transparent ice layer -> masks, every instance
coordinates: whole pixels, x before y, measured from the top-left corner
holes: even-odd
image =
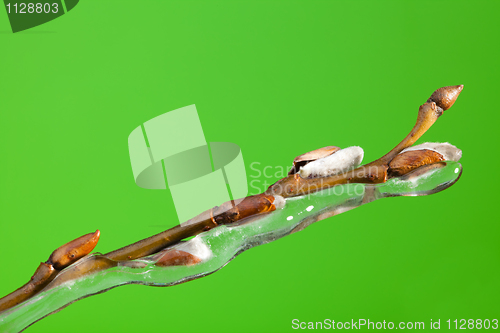
[[[302,229],[315,222],[357,207],[361,205],[381,198],[395,196],[413,196],[433,194],[447,188],[455,183],[461,175],[462,167],[458,162],[445,161],[422,167],[405,176],[391,179],[385,183],[376,185],[354,184],[341,185],[309,195],[287,199],[284,207],[264,216],[245,220],[236,225],[227,226],[223,225],[205,232],[186,242],[170,247],[196,254],[202,261],[194,265],[188,266],[158,267],[154,264],[160,256],[154,255],[143,259],[117,263],[112,263],[114,267],[107,268],[73,280],[72,275],[82,265],[102,259],[100,254],[90,255],[64,270],[40,293],[31,299],[11,309],[0,314],[0,332],[18,332],[40,319],[79,299],[122,285],[132,283],[159,286],[169,286],[204,276],[220,269],[239,254],[252,247],[272,241]]]

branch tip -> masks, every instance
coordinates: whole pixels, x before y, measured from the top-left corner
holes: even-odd
[[[440,88],[433,92],[433,93],[427,101],[428,102],[435,102],[437,106],[438,106],[444,110],[449,110],[455,102],[463,89],[464,85],[456,85],[454,86],[448,86]]]

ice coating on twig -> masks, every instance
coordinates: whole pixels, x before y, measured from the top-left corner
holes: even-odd
[[[455,161],[459,161],[462,156],[462,151],[455,146],[447,142],[443,143],[437,143],[427,142],[421,144],[404,149],[401,154],[408,151],[412,151],[421,150],[425,149],[435,151],[443,156],[444,160]]]
[[[208,259],[212,256],[212,252],[211,251],[206,244],[202,241],[201,242],[200,234],[192,239],[186,242],[180,244],[175,247],[178,250],[184,251],[193,255],[199,258],[203,261]]]
[[[222,225],[201,234],[189,241],[169,248],[190,253],[204,259],[195,264],[180,266],[161,267],[155,266],[155,260],[132,260],[127,263],[137,263],[141,265],[116,265],[101,271],[48,288],[27,301],[0,314],[0,332],[18,332],[39,319],[77,300],[121,285],[133,283],[158,286],[170,286],[208,275],[218,270],[239,254],[252,247],[276,240],[322,219],[357,207],[363,204],[377,199],[394,196],[404,196],[427,195],[446,189],[457,181],[461,173],[461,165],[457,162],[438,162],[437,167],[425,166],[401,178],[393,178],[382,184],[370,185],[356,183],[340,185],[303,196],[288,198],[283,209],[277,209],[269,214],[256,217],[250,222],[232,226]],[[62,271],[71,270],[73,265]],[[91,259],[95,254],[85,258]]]
[[[345,172],[358,166],[362,161],[364,154],[363,149],[358,146],[352,146],[336,152],[326,157],[321,158],[307,164],[300,169],[299,173],[302,178],[308,178],[325,177]]]

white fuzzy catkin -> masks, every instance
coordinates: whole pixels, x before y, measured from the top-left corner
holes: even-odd
[[[276,208],[276,209],[280,209],[284,207],[286,203],[286,201],[282,196],[278,195],[274,195],[274,201],[273,203]]]
[[[201,259],[202,260],[206,260],[211,257],[212,253],[212,252],[208,247],[201,239],[201,238],[197,236],[197,237],[194,238],[177,246],[176,249],[179,250],[187,252]]]
[[[407,152],[408,151],[412,151],[425,149],[434,151],[442,155],[444,160],[455,161],[459,161],[462,156],[462,151],[456,147],[447,142],[443,143],[435,143],[427,142],[421,144],[404,149],[401,153]]]
[[[314,178],[325,177],[345,172],[358,166],[362,161],[364,153],[362,148],[357,146],[353,146],[341,150],[323,158],[313,161],[300,168],[299,174],[303,178]]]

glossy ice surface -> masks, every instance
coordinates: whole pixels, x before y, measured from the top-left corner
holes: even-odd
[[[447,188],[455,183],[461,175],[462,168],[459,162],[448,161],[422,167],[405,176],[391,179],[385,183],[375,185],[353,184],[341,185],[309,195],[300,197],[288,198],[284,207],[262,217],[247,219],[237,225],[227,226],[223,225],[201,234],[188,241],[171,247],[189,251],[195,250],[202,260],[199,264],[187,266],[159,267],[155,265],[156,255],[144,259],[131,261],[73,280],[61,283],[68,275],[71,269],[88,261],[97,259],[99,254],[90,255],[64,270],[40,293],[28,301],[0,314],[0,331],[5,332],[19,332],[31,324],[68,304],[85,297],[122,285],[131,283],[160,286],[169,286],[204,276],[220,269],[239,254],[252,247],[273,241],[294,232],[299,231],[315,222],[357,207],[361,205],[381,198],[395,196],[413,196],[433,194]]]

